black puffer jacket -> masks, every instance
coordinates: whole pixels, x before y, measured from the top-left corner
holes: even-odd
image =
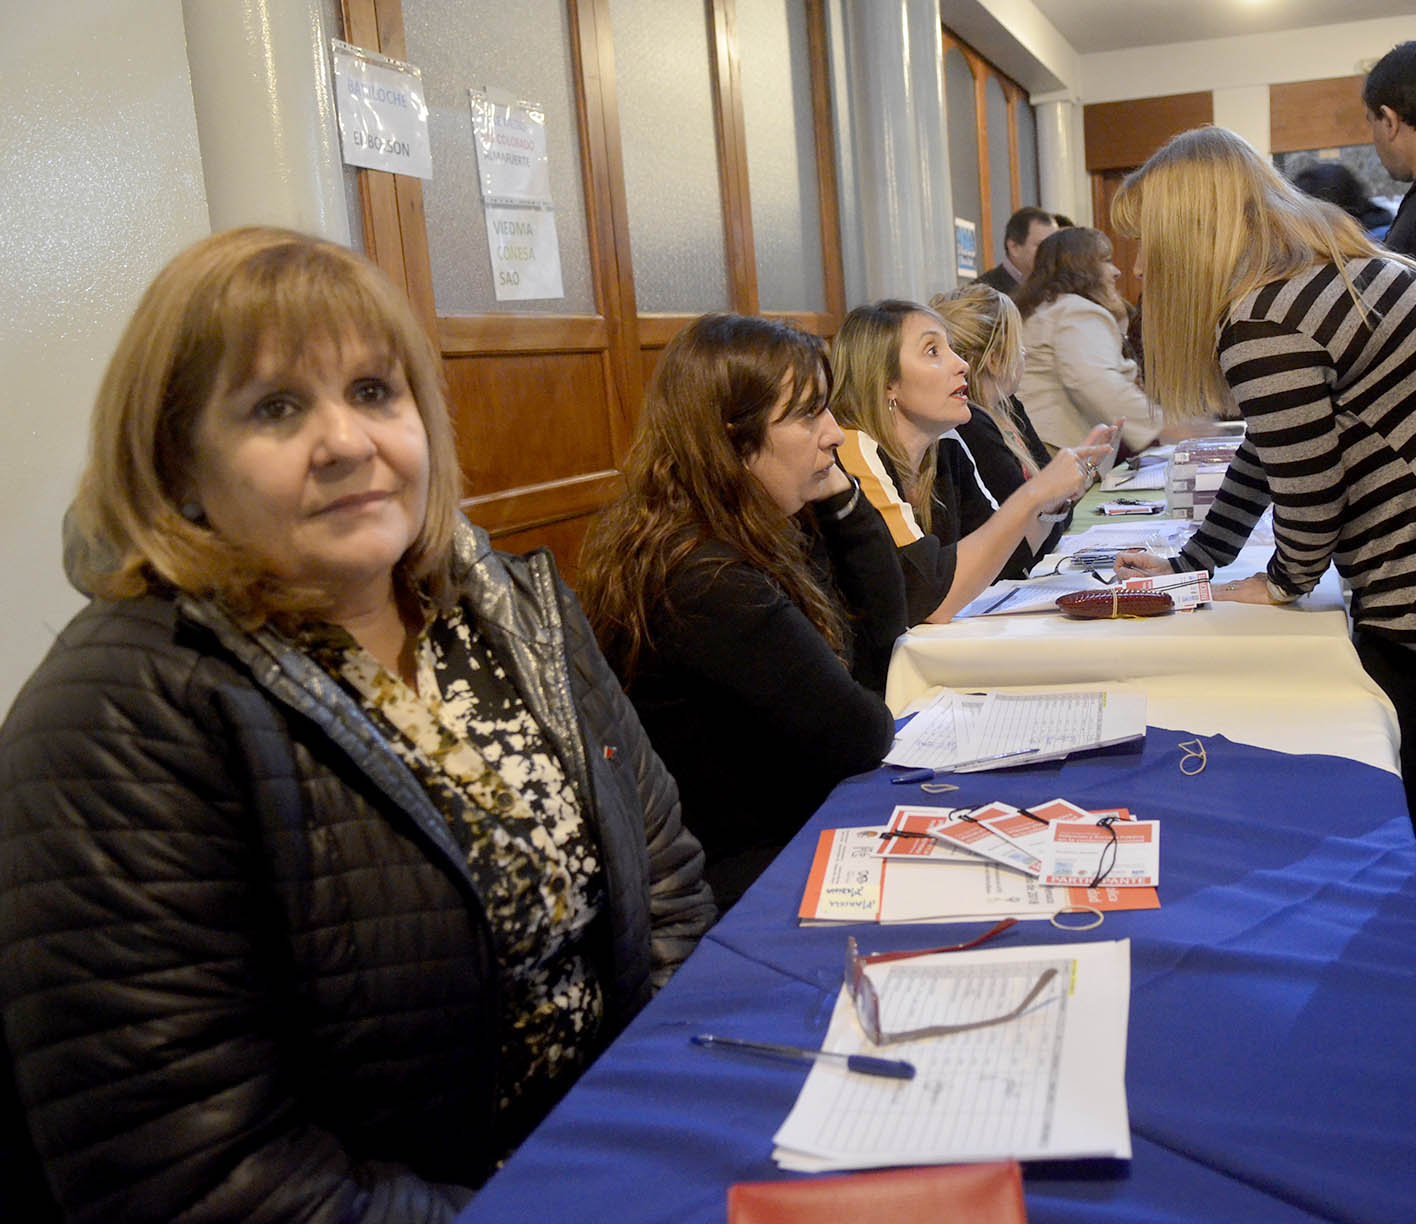
[[[339,686],[270,634],[245,635],[213,608],[186,598],[92,604],[72,621],[16,701],[0,737],[0,989],[6,1044],[37,1155],[65,1215],[76,1220],[429,1221],[450,1219],[496,1155],[497,978],[490,936],[461,851],[423,791]],[[508,558],[491,551],[482,533],[464,529],[457,542],[464,598],[561,757],[599,837],[608,899],[604,955],[608,1034],[613,1034],[687,953],[714,916],[697,844],[681,826],[676,792],[547,556]]]

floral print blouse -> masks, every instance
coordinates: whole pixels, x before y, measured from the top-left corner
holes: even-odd
[[[508,1154],[596,1053],[604,999],[589,932],[605,905],[598,848],[561,763],[479,628],[455,606],[449,613],[425,614],[425,627],[416,642],[416,691],[382,665],[344,630],[328,624],[307,626],[297,643],[356,697],[440,810],[465,852],[493,937],[501,973],[500,1127]]]

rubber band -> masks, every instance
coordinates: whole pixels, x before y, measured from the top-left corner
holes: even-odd
[[[1104,920],[1104,914],[1098,909],[1092,906],[1067,906],[1056,911],[1049,917],[1049,922],[1058,929],[1066,931],[1088,931],[1100,926]],[[1095,921],[1082,925],[1067,924],[1058,921],[1059,916],[1070,914],[1083,914],[1089,912],[1095,916]]]
[[[934,782],[921,782],[920,789],[925,792],[932,794],[942,794],[960,789],[957,785],[953,784]]]
[[[1180,759],[1179,766],[1180,772],[1187,776],[1194,776],[1204,771],[1207,765],[1207,754],[1204,744],[1199,738],[1193,740],[1180,742],[1177,746],[1186,754]],[[1197,768],[1186,768],[1187,764],[1196,760],[1200,761]]]

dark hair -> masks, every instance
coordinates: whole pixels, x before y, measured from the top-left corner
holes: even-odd
[[[1292,175],[1292,183],[1300,190],[1309,195],[1336,205],[1360,221],[1372,203],[1365,187],[1355,173],[1341,162],[1320,162],[1307,165]]]
[[[585,539],[578,584],[581,601],[605,654],[626,687],[630,687],[653,620],[665,606],[670,578],[703,542],[718,541],[777,583],[840,655],[844,641],[841,614],[811,572],[804,533],[795,520],[785,516],[744,462],[763,448],[775,408],[787,387],[788,414],[820,412],[828,401],[833,382],[823,340],[788,323],[751,316],[712,313],[695,320],[668,342],[651,380],[637,431],[623,466],[627,490],[594,520]]]
[[[1033,224],[1037,222],[1050,225],[1055,224],[1053,215],[1038,207],[1026,206],[1013,213],[1006,225],[1004,233],[1005,250],[1008,241],[1020,246],[1025,244]]]
[[[1374,65],[1365,80],[1362,93],[1363,101],[1368,111],[1375,115],[1384,106],[1390,107],[1404,123],[1416,127],[1416,41],[1406,41],[1397,45]]]
[[[1075,222],[1069,217],[1061,213],[1053,214],[1053,219],[1059,228],[1069,228],[1074,226]]]
[[[1112,243],[1102,231],[1089,227],[1076,226],[1060,229],[1043,240],[1038,247],[1032,271],[1027,279],[1014,295],[1015,302],[1024,320],[1040,307],[1067,293],[1082,296],[1106,308],[1124,325],[1127,319],[1126,307],[1112,283],[1102,278],[1100,265],[1112,255]]]

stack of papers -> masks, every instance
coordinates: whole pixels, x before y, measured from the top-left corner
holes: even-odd
[[[1074,534],[1063,536],[1058,542],[1058,552],[1039,562],[1035,569],[1044,573],[1050,572],[1061,557],[1094,550],[1148,549],[1167,555],[1183,546],[1196,529],[1196,524],[1186,520],[1172,520],[1157,522],[1137,521],[1133,520],[1096,524]]]
[[[888,1032],[1004,1014],[1049,970],[1056,971],[1036,1000],[1020,1017],[992,1027],[875,1047],[861,1030],[845,988],[841,989],[822,1049],[847,1054],[885,1055],[913,1062],[918,1072],[911,1081],[854,1074],[832,1060],[815,1063],[794,1106],[774,1138],[774,1158],[781,1167],[804,1172],[1004,1159],[1130,1158],[1131,1152],[1124,1080],[1129,1001],[1129,944],[1128,940],[955,952],[883,963],[867,969],[880,1000],[881,1028]]]
[[[897,806],[875,853],[883,857],[916,862],[959,864],[961,850],[1040,880],[1047,886],[1089,886],[1105,865],[1105,884],[1110,888],[1157,887],[1159,880],[1159,822],[1135,820],[1127,809],[1088,811],[1061,798],[1023,811],[1001,802],[964,810],[918,806]]]
[[[899,732],[884,762],[888,764],[950,772],[967,772],[1054,760],[1075,753],[1145,737],[1146,701],[1142,691],[1118,688],[1099,690],[1059,690],[1051,692],[962,694],[946,688]]]
[[[1105,880],[1097,889],[1083,886],[1047,886],[1037,878],[970,851],[967,847],[933,849],[927,856],[881,856],[878,852],[885,829],[879,826],[829,829],[821,832],[798,915],[801,926],[847,923],[940,923],[1000,920],[1007,917],[1048,920],[1063,910],[1088,909],[1104,912],[1160,908],[1157,889],[1147,887],[1115,887]],[[947,816],[945,809],[929,809],[936,817]]]

